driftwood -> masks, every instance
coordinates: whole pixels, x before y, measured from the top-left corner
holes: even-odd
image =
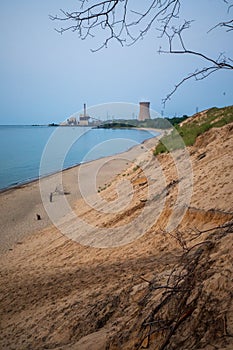
[[[171,338],[175,335],[180,326],[191,317],[197,306],[198,301],[202,291],[202,284],[200,276],[203,274],[203,262],[208,263],[208,255],[204,253],[209,252],[213,249],[220,238],[228,234],[233,232],[233,220],[227,223],[207,230],[199,231],[199,235],[188,241],[184,239],[184,234],[177,230],[176,232],[169,235],[178,242],[182,250],[182,253],[179,258],[177,263],[171,271],[167,279],[165,284],[159,284],[156,279],[149,280],[141,276],[139,278],[148,283],[148,291],[139,303],[140,307],[146,307],[147,304],[153,300],[153,292],[160,289],[164,290],[158,302],[151,307],[151,311],[142,324],[138,335],[139,339],[136,349],[138,350],[148,348],[155,342],[156,338],[160,335],[160,341],[156,345],[156,349],[161,350],[167,350],[171,348],[170,345]],[[202,234],[211,232],[206,239],[200,242],[190,245],[191,242]],[[226,317],[223,320],[225,336],[229,336],[227,330],[227,322]],[[195,287],[198,293],[188,302],[190,296]]]

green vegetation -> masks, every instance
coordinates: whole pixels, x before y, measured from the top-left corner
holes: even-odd
[[[56,127],[60,125],[56,123],[51,123],[47,125],[50,127],[55,127],[56,125]]]
[[[154,119],[149,119],[142,121],[136,120],[132,120],[132,125],[133,123],[135,127],[142,128],[152,128],[163,129],[167,129],[171,127],[171,126],[167,119],[163,118],[158,118]]]
[[[98,126],[97,127],[97,128],[110,129],[126,128],[130,128],[135,127],[132,123],[125,121],[115,121],[113,122],[106,122]]]
[[[171,125],[175,125],[183,121],[188,118],[186,115],[182,117],[166,118],[161,118],[149,119],[142,121],[140,121],[136,119],[123,119],[115,120],[111,122],[105,122],[97,127],[98,128],[107,128],[105,129],[112,128],[130,128],[134,127],[137,128],[147,128],[166,129],[170,129]]]
[[[138,170],[139,169],[139,165],[136,165],[133,169],[134,172]]]
[[[154,155],[171,151],[176,149],[180,149],[186,146],[190,146],[194,144],[197,137],[210,129],[214,127],[220,127],[226,124],[233,122],[233,106],[222,108],[218,108],[214,107],[205,112],[200,113],[194,118],[192,118],[182,125],[176,125],[172,132],[169,135],[165,136],[161,139],[154,152]]]
[[[107,188],[111,186],[111,183],[107,184],[106,183],[103,187],[99,186],[98,191],[99,194],[100,192],[105,190]]]

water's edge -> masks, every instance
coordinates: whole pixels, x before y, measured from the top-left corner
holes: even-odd
[[[104,159],[112,156],[117,155],[123,154],[141,145],[145,144],[148,140],[159,137],[162,130],[154,129],[149,129],[147,130],[142,128],[142,129],[137,128],[137,130],[145,131],[146,132],[150,133],[150,131],[155,132],[156,132],[156,135],[152,135],[144,140],[142,142],[130,147],[127,149],[121,152],[115,152],[109,155],[101,157],[91,160],[74,164],[74,165],[63,168],[61,171],[55,171],[47,174],[43,176],[39,176],[34,178],[28,179],[24,181],[20,182],[20,181],[9,186],[2,188],[0,188],[0,194],[3,193],[10,192],[19,189],[23,188],[40,180],[44,178],[46,178],[52,176],[61,172],[64,172],[77,167],[81,165],[82,164],[87,164],[93,162],[100,159]]]

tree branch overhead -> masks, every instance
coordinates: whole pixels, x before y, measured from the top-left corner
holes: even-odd
[[[186,20],[181,24],[181,14],[183,7],[184,1],[180,0],[151,0],[136,2],[133,0],[107,0],[103,1],[91,0],[80,0],[76,11],[70,11],[60,10],[60,15],[50,16],[50,19],[66,24],[55,30],[62,34],[67,31],[72,31],[77,33],[79,38],[84,40],[90,37],[95,37],[102,31],[105,36],[104,41],[95,49],[91,51],[97,51],[107,46],[113,40],[117,41],[121,46],[125,45],[130,46],[134,44],[145,37],[149,31],[153,29],[159,33],[159,35],[156,40],[166,39],[167,45],[167,49],[160,48],[158,52],[179,55],[190,55],[198,57],[201,59],[200,67],[182,79],[167,96],[163,101],[165,104],[183,83],[190,79],[202,80],[218,70],[233,70],[233,58],[221,53],[216,57],[188,48],[184,40],[184,31],[192,29],[192,20]],[[229,35],[233,30],[233,19],[229,19],[233,5],[233,0],[222,0],[223,6],[225,6],[224,15],[227,19],[215,24],[208,32],[215,30],[222,29]],[[201,66],[204,61],[207,65]]]

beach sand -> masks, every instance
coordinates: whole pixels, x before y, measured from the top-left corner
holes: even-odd
[[[59,194],[61,183],[59,174],[44,179],[43,185],[45,196],[42,204],[38,181],[0,194],[1,215],[1,240],[3,247],[0,259],[1,266],[0,285],[1,349],[58,349],[63,350],[144,349],[199,349],[233,349],[233,299],[231,293],[233,288],[232,271],[233,225],[227,224],[233,220],[233,175],[232,170],[233,126],[230,124],[218,129],[212,129],[198,138],[196,144],[188,149],[189,155],[176,151],[174,156],[163,154],[155,158],[152,153],[157,140],[151,139],[121,155],[105,158],[105,164],[98,174],[95,194],[90,178],[102,163],[101,159],[83,166],[81,175],[84,197],[76,185],[80,166],[63,172],[63,190],[70,194]],[[58,191],[50,204],[49,193],[57,187]],[[71,213],[65,210],[63,204],[68,202]],[[46,215],[45,206],[53,217],[53,221]],[[36,213],[41,215],[42,220],[36,220]],[[173,288],[173,294],[169,294],[169,288]],[[74,219],[73,214],[79,218],[78,222]]]
[[[43,204],[41,197],[40,188],[44,183],[48,182],[48,186],[47,198],[49,199],[50,193],[55,191],[56,187],[64,190],[69,193],[66,198],[72,207],[81,196],[78,184],[78,179],[80,166],[78,165],[62,172],[62,184],[60,173],[52,175],[41,180],[41,183],[37,180],[27,184],[0,192],[0,207],[1,209],[0,224],[1,229],[0,234],[0,253],[4,252],[11,248],[16,243],[20,243],[23,238],[52,224],[51,220],[48,216]],[[97,189],[103,187],[130,165],[136,159],[138,155],[143,153],[145,149],[151,148],[157,141],[160,137],[146,140],[143,144],[133,147],[129,151],[119,154],[99,159],[95,161],[89,162],[81,166],[82,172],[83,186],[89,190],[90,178],[90,174],[93,174],[100,166],[100,170],[95,178]],[[58,198],[59,193],[54,193],[53,202]],[[41,220],[37,220],[37,214],[41,216]]]

